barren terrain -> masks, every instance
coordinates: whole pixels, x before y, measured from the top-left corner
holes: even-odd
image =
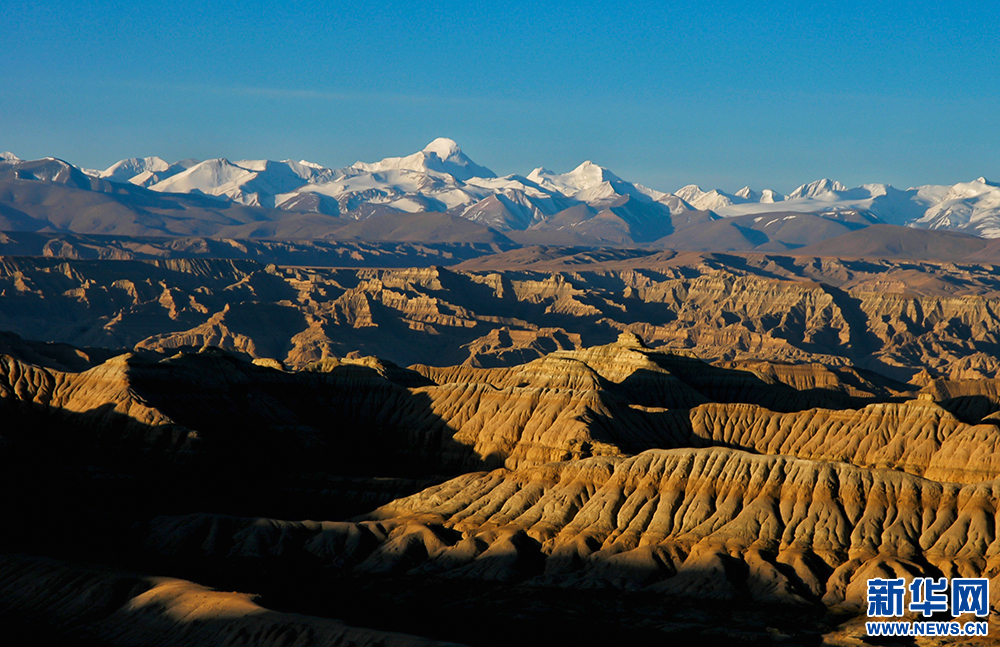
[[[536,644],[558,640],[737,640],[753,644],[862,644],[865,581],[874,576],[985,576],[1000,596],[1000,532],[994,512],[1000,468],[998,278],[993,265],[919,260],[855,260],[824,257],[539,247],[469,255],[460,265],[404,268],[283,266],[241,259],[96,260],[5,256],[0,265],[0,359],[0,476],[9,493],[0,565],[0,622],[11,632],[95,645],[252,644]],[[510,618],[485,636],[481,625]]]

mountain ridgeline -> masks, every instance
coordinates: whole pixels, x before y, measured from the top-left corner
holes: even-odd
[[[1000,187],[983,178],[948,186],[929,185],[902,190],[883,184],[868,184],[851,189],[831,180],[818,180],[784,195],[772,190],[704,191],[693,184],[669,193],[630,182],[588,160],[566,174],[538,167],[526,175],[499,176],[468,158],[453,140],[441,138],[412,155],[332,169],[305,161],[237,160],[219,159],[170,162],[154,157],[125,159],[102,171],[85,170],[55,158],[24,162],[7,153],[0,161],[0,230],[127,236],[197,236],[248,239],[308,239],[469,243],[588,245],[646,245],[658,248],[713,251],[740,250],[789,251],[879,223],[961,233],[988,238],[1000,237]]]

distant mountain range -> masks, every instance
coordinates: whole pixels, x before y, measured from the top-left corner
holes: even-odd
[[[746,187],[732,194],[691,185],[666,193],[627,181],[589,161],[562,175],[539,167],[526,175],[499,176],[468,158],[453,140],[440,138],[415,154],[335,169],[304,161],[230,160],[226,159],[167,161],[157,157],[123,159],[102,171],[83,169],[53,157],[26,162],[9,153],[0,154],[0,230],[148,236],[217,236],[241,238],[325,239],[580,245],[632,245],[692,249],[785,251],[796,249],[878,223],[965,233],[986,238],[1000,238],[1000,186],[982,178],[950,186],[930,185],[902,190],[880,183],[853,188],[825,179],[806,184],[787,195]]]

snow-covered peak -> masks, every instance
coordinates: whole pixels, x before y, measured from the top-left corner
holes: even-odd
[[[963,231],[990,238],[1000,237],[1000,186],[988,182],[982,177],[970,182],[960,183],[950,186],[926,186],[916,189],[917,199],[923,200],[929,207],[923,215],[914,221],[914,225],[934,229],[946,229]]]
[[[872,183],[868,184],[864,184],[859,187],[860,191],[866,192],[870,197],[874,198],[887,195],[891,190],[895,190],[889,185],[880,183]]]
[[[203,161],[150,187],[154,191],[181,193],[202,193],[216,196],[221,188],[251,175],[255,172],[231,162],[225,158],[219,158]]]
[[[814,198],[829,193],[842,191],[846,191],[848,187],[837,181],[832,181],[826,178],[824,178],[799,187],[788,196],[789,200],[800,198]]]
[[[800,186],[787,197],[770,189],[755,190],[745,186],[732,194],[691,184],[673,194],[659,192],[625,180],[588,159],[567,173],[556,173],[539,166],[527,176],[513,175],[500,177],[469,159],[452,138],[437,138],[412,155],[334,169],[305,161],[244,160],[233,162],[221,157],[203,162],[192,160],[170,163],[159,157],[130,158],[116,163],[102,172],[80,169],[53,157],[24,163],[10,152],[0,153],[0,168],[20,180],[68,183],[88,191],[108,184],[91,182],[89,175],[130,183],[164,192],[207,194],[249,205],[357,217],[384,210],[449,212],[503,229],[533,227],[569,209],[571,218],[602,213],[662,213],[661,205],[674,214],[693,209],[709,210],[722,217],[781,212],[832,214],[850,211],[861,212],[887,223],[967,232],[990,237],[1000,237],[1000,186],[982,177],[951,185],[927,185],[900,190],[886,184],[866,184],[849,189],[839,182],[823,179]],[[633,209],[655,202],[654,209]]]
[[[692,203],[696,201],[706,194],[708,192],[702,190],[697,184],[689,184],[673,192],[674,194],[687,202]]]
[[[993,193],[998,191],[998,187],[985,181],[985,178],[980,178],[970,182],[957,183],[951,186],[943,198],[944,200],[965,199]]]
[[[606,181],[621,181],[621,179],[609,170],[596,164],[589,160],[586,160],[573,170],[569,175],[580,178],[593,184]]]
[[[89,178],[78,168],[63,160],[52,157],[46,157],[39,160],[29,161],[19,160],[15,162],[5,162],[15,169],[16,177],[23,180],[47,182],[74,185],[84,188],[89,188]]]
[[[446,138],[436,138],[422,150],[406,157],[390,157],[374,163],[356,162],[352,167],[373,173],[391,170],[408,170],[423,173],[445,173],[463,181],[476,177],[492,178],[497,176],[492,171],[477,164],[467,157],[453,140]]]
[[[153,156],[151,157],[123,159],[104,170],[91,174],[97,177],[120,183],[129,183],[140,186],[150,187],[195,165],[199,161],[190,159],[173,163],[169,163],[159,157]]]
[[[566,196],[571,197],[583,192],[592,190],[607,182],[623,182],[620,178],[610,171],[592,162],[587,160],[568,173],[557,174],[542,167],[536,168],[527,176],[528,180],[548,189],[558,192]]]
[[[568,173],[558,174],[541,167],[535,169],[525,178],[547,191],[596,206],[607,206],[608,202],[617,200],[624,196],[629,196],[641,202],[648,203],[670,196],[670,194],[654,190],[641,185],[623,180],[609,170],[587,160]]]
[[[1000,203],[1000,186],[986,182],[984,178],[979,178],[970,182],[960,182],[951,186],[922,186],[917,189],[917,196],[925,202],[932,204],[936,203],[940,208],[953,209],[953,205],[960,203],[968,205],[974,203]],[[930,209],[927,213],[932,213],[935,209]]]
[[[423,152],[428,153],[432,153],[442,160],[450,160],[458,157],[462,155],[462,151],[458,145],[454,140],[447,138],[441,137],[434,140],[424,147]]]
[[[100,173],[100,177],[112,181],[125,183],[135,176],[145,172],[156,173],[164,171],[169,168],[170,164],[161,158],[154,156],[142,158],[130,158],[121,160],[110,166]]]
[[[269,164],[270,166],[276,163],[265,159],[252,160],[250,159],[244,159],[242,160],[238,160],[234,162],[235,165],[248,170],[257,171],[265,171]]]
[[[716,189],[709,191],[704,191],[697,185],[692,184],[678,190],[674,193],[695,209],[715,211],[738,203],[748,202],[748,198],[739,194],[731,195]],[[740,190],[747,195],[756,194],[747,187]]]
[[[763,189],[758,202],[767,204],[784,201],[785,200],[785,196],[770,189]]]
[[[241,160],[234,162],[236,166],[267,176],[277,176],[286,177],[291,174],[306,182],[321,176],[326,177],[332,175],[332,170],[313,163],[290,160],[275,161],[269,160]]]
[[[246,204],[266,206],[275,206],[277,197],[302,189],[311,182],[331,180],[335,174],[333,170],[308,166],[295,161],[243,160],[234,163],[223,157],[202,162],[150,186],[153,190],[163,192],[198,193],[225,197]]]
[[[553,198],[552,192],[524,176],[513,174],[492,178],[472,178],[466,182],[467,187],[480,188],[490,192],[499,193],[522,192],[532,197],[545,198]]]

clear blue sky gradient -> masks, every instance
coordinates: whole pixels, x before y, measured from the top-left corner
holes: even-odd
[[[413,152],[440,135],[455,138],[471,158],[499,173],[527,173],[537,165],[564,172],[588,158],[625,177],[667,191],[692,182],[733,191],[745,184],[787,191],[804,182],[827,176],[846,183],[887,182],[899,187],[1000,177],[1000,22],[996,4],[957,2],[748,2],[520,3],[396,2],[360,3],[299,2],[282,6],[252,1],[115,3],[53,0],[4,4],[0,30],[0,146],[26,158],[54,155],[87,167],[104,168],[121,157],[305,159],[333,167]]]

